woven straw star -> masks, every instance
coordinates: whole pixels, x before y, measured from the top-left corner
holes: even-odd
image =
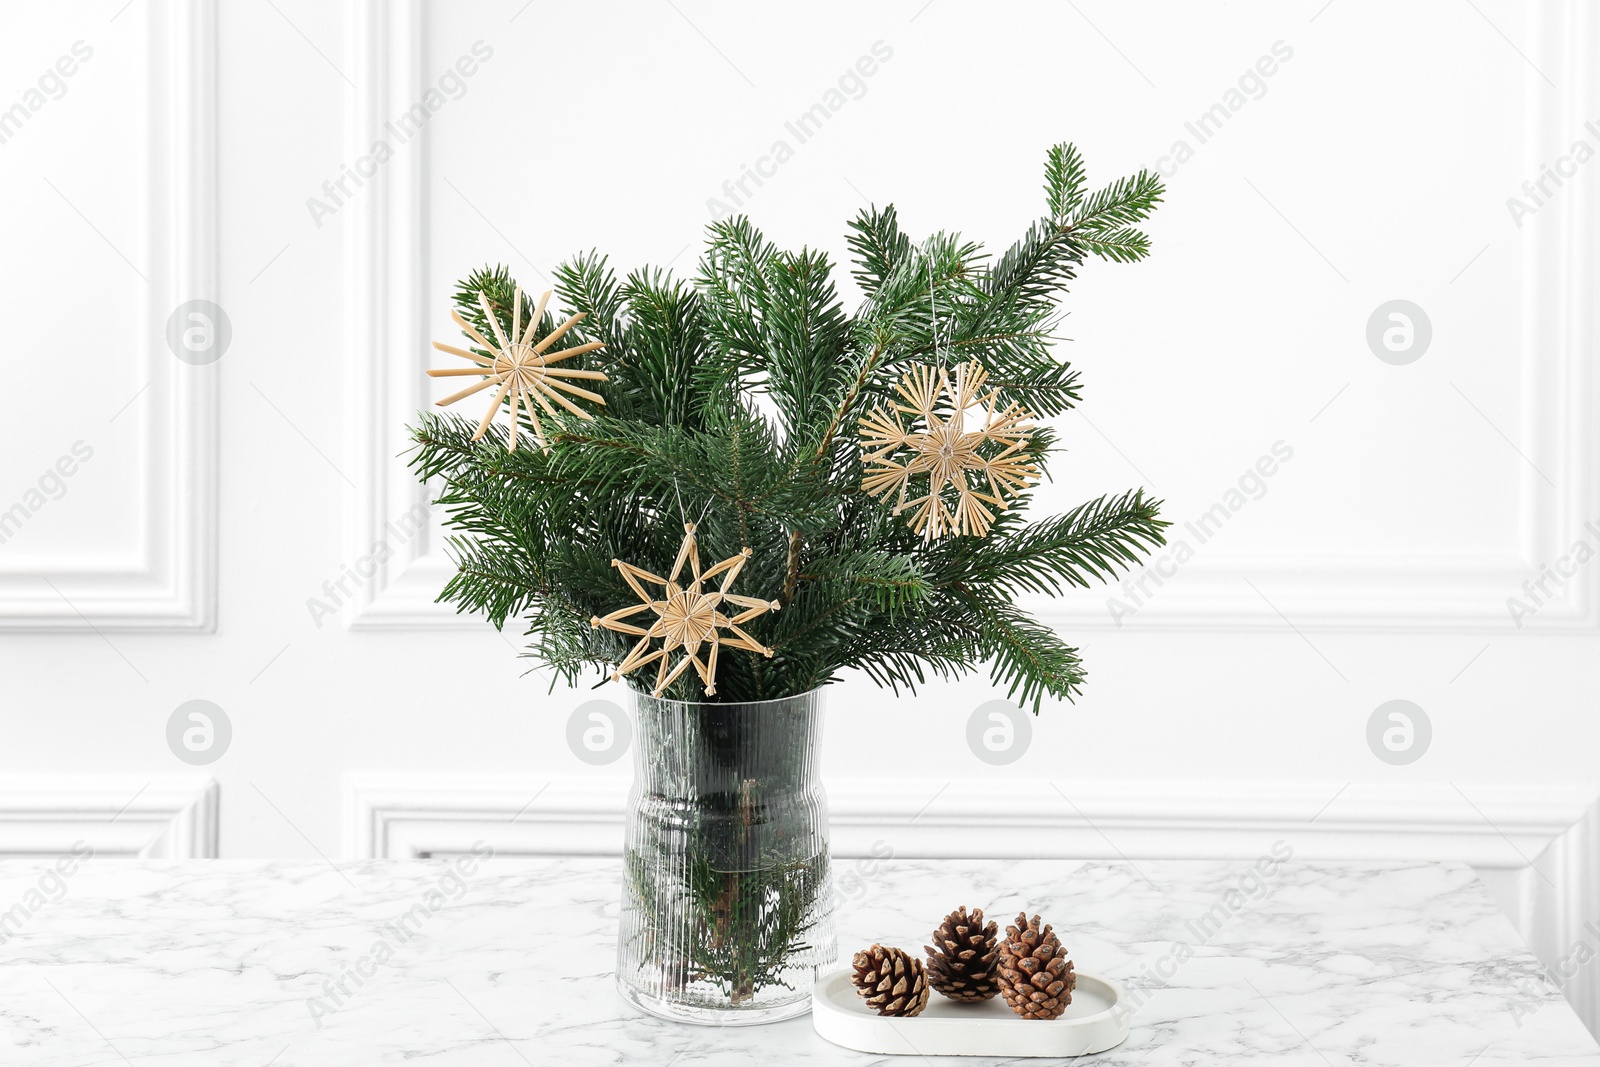
[[[979,396],[988,374],[978,362],[972,361],[955,368],[954,377],[944,367],[915,366],[896,388],[903,402],[875,408],[860,421],[866,469],[862,490],[879,499],[895,496],[894,515],[912,509],[910,525],[930,543],[948,534],[987,535],[996,510],[1003,510],[1040,475],[1025,453],[1034,428],[1031,416],[1016,402],[1001,408],[998,390]],[[928,477],[927,493],[910,499],[912,478]],[[966,430],[969,412],[981,416],[977,430]],[[901,415],[912,415],[921,428],[908,428]]]
[[[603,372],[553,367],[553,364],[603,347],[603,342],[592,342],[546,354],[551,345],[586,316],[582,313],[575,314],[534,344],[533,333],[544,314],[551,292],[547,291],[540,298],[524,330],[521,322],[523,293],[519,286],[515,291],[511,334],[507,335],[483,292],[479,292],[479,304],[498,344],[487,339],[454,309],[450,316],[465,333],[491,356],[433,341],[434,348],[475,362],[474,367],[427,370],[430,377],[484,375],[484,380],[436,402],[445,407],[496,384],[500,387],[472,439],[481,439],[506,398],[510,398],[511,421],[507,437],[507,451],[516,450],[519,404],[531,423],[536,441],[548,450],[544,431],[534,404],[551,416],[558,415],[551,401],[585,421],[594,417],[568,400],[566,393],[604,406],[601,395],[570,384],[561,379],[609,380]]]
[[[774,653],[740,628],[740,624],[780,607],[779,602],[731,594],[726,591],[752,554],[750,548],[701,572],[693,522],[685,524],[685,537],[668,579],[616,559],[611,561],[643,603],[600,617],[591,617],[591,626],[641,637],[613,674],[613,680],[652,662],[659,662],[653,695],[658,697],[692,662],[708,695],[714,695],[719,648],[726,647],[748,650],[770,658]],[[657,616],[647,629],[621,620],[651,610]],[[650,583],[664,587],[665,598],[657,601],[641,583]],[[677,584],[687,561],[694,579],[686,587]],[[730,617],[717,609],[727,602],[746,609]],[[704,583],[721,574],[723,580],[717,590],[705,592]],[[670,665],[672,651],[682,648],[683,654],[675,667]],[[709,645],[708,658],[703,662],[698,654],[702,645]],[[650,641],[661,637],[662,647],[649,652]]]

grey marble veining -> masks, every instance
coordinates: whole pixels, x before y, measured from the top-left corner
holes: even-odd
[[[490,858],[464,876],[439,863],[133,862],[92,860],[57,885],[42,862],[0,863],[0,1064],[300,1067],[327,1065],[703,1064],[711,1067],[892,1063],[828,1045],[804,1018],[768,1027],[713,1029],[680,1026],[641,1016],[616,997],[611,978],[620,868],[612,861]],[[1267,873],[1238,862],[841,861],[841,952],[878,940],[918,949],[936,921],[956,904],[982,905],[1002,923],[1024,906],[1056,923],[1080,970],[1117,978],[1139,1003],[1129,1041],[1084,1063],[1155,1066],[1228,1063],[1418,1065],[1600,1064],[1600,1051],[1468,868],[1459,866],[1302,863],[1292,859]],[[940,1058],[942,1064],[1050,1063]]]

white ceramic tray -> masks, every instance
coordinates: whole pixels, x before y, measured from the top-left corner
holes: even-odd
[[[933,992],[924,1013],[912,1018],[884,1018],[868,1007],[851,985],[849,969],[825,977],[814,986],[812,1020],[819,1035],[836,1044],[862,1052],[928,1056],[1071,1057],[1109,1050],[1125,1040],[1129,1032],[1129,1015],[1121,987],[1115,982],[1079,972],[1071,1003],[1062,1017],[1053,1021],[1025,1020],[1013,1014],[999,997],[977,1004],[960,1004]]]

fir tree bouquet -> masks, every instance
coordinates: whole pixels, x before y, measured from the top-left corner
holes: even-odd
[[[619,279],[600,253],[579,254],[554,273],[560,316],[520,291],[505,268],[482,268],[460,283],[454,304],[468,347],[436,346],[471,363],[446,373],[482,377],[460,395],[499,386],[481,424],[453,414],[425,415],[414,429],[414,473],[441,486],[458,568],[440,598],[526,630],[528,655],[566,682],[622,675],[641,697],[705,708],[799,698],[855,669],[895,691],[988,666],[997,687],[1036,712],[1046,697],[1072,699],[1086,677],[1076,649],[1015,604],[1019,593],[1052,593],[1109,579],[1165,540],[1157,503],[1137,489],[1029,521],[1024,508],[1053,450],[1048,420],[1078,403],[1079,374],[1053,355],[1061,297],[1088,257],[1135,262],[1150,249],[1140,225],[1162,198],[1159,179],[1145,171],[1089,193],[1080,154],[1065,143],[1047,152],[1044,214],[998,259],[952,232],[912,240],[891,207],[861,211],[846,235],[863,300],[853,312],[842,307],[829,257],[813,249],[779,250],[742,216],[714,223],[693,279],[646,267]],[[699,939],[662,965],[680,985],[707,982],[736,1006],[786,978],[785,959],[815,935],[814,899],[826,889],[826,853],[751,851],[748,817],[738,846],[695,838],[686,847],[702,858],[739,852],[747,870],[700,870],[667,887],[661,864],[644,863],[637,893],[676,895]],[[729,809],[751,810],[750,780],[734,775]],[[655,846],[630,836],[630,869]],[[742,941],[727,925],[742,910],[753,924]],[[510,426],[486,436],[492,417],[510,406]]]

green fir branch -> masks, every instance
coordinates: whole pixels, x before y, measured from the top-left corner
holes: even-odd
[[[731,593],[779,599],[782,606],[745,626],[774,656],[722,649],[715,701],[746,701],[798,694],[855,670],[897,692],[972,671],[987,661],[996,685],[1037,711],[1045,699],[1073,699],[1085,677],[1076,651],[1014,601],[1113,580],[1165,542],[1158,504],[1141,490],[1090,500],[1058,516],[1029,520],[1027,494],[998,516],[991,535],[925,543],[887,503],[864,496],[858,422],[873,408],[900,402],[895,389],[911,365],[980,361],[1001,394],[1047,419],[1080,402],[1080,374],[1055,353],[1062,298],[1089,256],[1123,263],[1143,259],[1151,246],[1141,226],[1162,198],[1160,180],[1143,171],[1090,193],[1081,155],[1064,143],[1045,156],[1046,214],[995,259],[959,234],[907,235],[893,207],[864,209],[848,225],[851,272],[865,297],[853,312],[841,307],[829,258],[814,250],[781,250],[742,216],[714,223],[692,279],[647,267],[619,278],[599,252],[583,252],[554,270],[554,295],[533,335],[543,337],[573,314],[582,316],[565,337],[572,345],[603,344],[563,365],[606,373],[593,387],[606,402],[583,405],[587,416],[543,414],[548,450],[523,433],[516,451],[507,451],[502,430],[474,442],[482,405],[419,418],[409,462],[446,511],[455,570],[439,599],[501,626],[522,625],[527,655],[564,683],[605,676],[638,640],[589,623],[637,600],[610,562],[619,558],[662,575],[670,572],[687,522],[696,523],[702,561],[752,550]],[[505,265],[473,271],[453,293],[457,311],[483,337],[512,328],[517,287]],[[1049,426],[1039,426],[1025,453],[1043,467],[1053,458]],[[690,670],[666,694],[686,701],[706,699]],[[626,681],[647,690],[654,672],[641,671]],[[522,293],[524,323],[539,294]]]

